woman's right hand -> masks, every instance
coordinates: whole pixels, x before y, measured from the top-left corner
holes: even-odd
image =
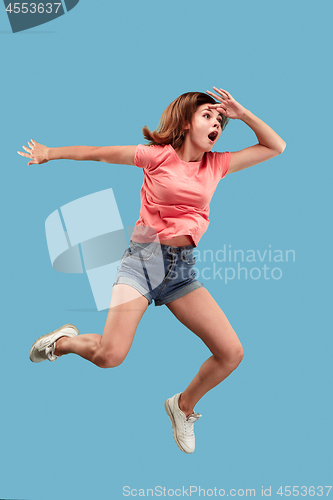
[[[40,164],[45,163],[49,161],[48,156],[48,150],[49,148],[44,145],[40,144],[33,140],[31,140],[28,144],[30,148],[30,149],[22,145],[23,149],[28,153],[25,153],[18,151],[18,154],[25,157],[29,158],[29,159],[28,165],[35,164]]]

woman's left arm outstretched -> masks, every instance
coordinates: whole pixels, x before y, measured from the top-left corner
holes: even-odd
[[[270,127],[264,122],[236,101],[227,91],[213,87],[217,94],[208,91],[206,92],[221,103],[207,106],[213,108],[225,116],[231,119],[240,119],[250,127],[256,135],[258,140],[258,144],[233,153],[232,151],[228,173],[232,173],[249,167],[267,160],[282,153],[286,146],[285,141]]]

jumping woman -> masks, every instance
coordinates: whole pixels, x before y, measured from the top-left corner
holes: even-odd
[[[50,148],[31,140],[20,154],[30,159],[28,165],[45,163],[51,160],[61,159],[102,161],[107,163],[135,165],[143,169],[144,179],[141,194],[140,216],[135,226],[128,249],[124,253],[113,288],[111,302],[103,334],[80,334],[74,325],[66,325],[39,338],[31,347],[30,358],[34,363],[48,359],[52,361],[65,354],[74,353],[103,368],[116,367],[122,363],[129,351],[138,325],[144,313],[154,299],[155,305],[166,305],[175,316],[204,342],[212,354],[203,364],[197,374],[184,391],[166,400],[165,408],[172,423],[174,439],[182,452],[193,453],[195,446],[193,424],[201,415],[194,412],[195,405],[206,393],[226,378],[239,364],[244,356],[240,341],[220,307],[195,276],[193,251],[209,224],[209,204],[219,181],[226,176],[272,158],[283,152],[286,144],[271,128],[236,101],[227,91],[213,87],[214,92],[201,93],[192,92],[181,95],[167,107],[162,116],[158,128],[152,132],[145,126],[142,131],[149,145],[99,147],[81,146]],[[240,151],[219,153],[211,152],[229,119],[241,120],[254,131],[259,143]]]

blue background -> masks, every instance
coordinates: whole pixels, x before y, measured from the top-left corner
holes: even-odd
[[[2,149],[1,210],[2,239],[1,390],[1,431],[0,498],[21,499],[122,499],[122,487],[140,488],[198,486],[205,488],[255,488],[259,497],[262,487],[272,486],[272,499],[280,485],[323,486],[332,484],[332,383],[331,258],[332,239],[330,206],[332,178],[331,152],[332,66],[331,2],[222,0],[209,4],[203,0],[103,2],[81,1],[71,12],[45,25],[12,35],[4,7],[0,13]],[[197,448],[193,455],[182,454],[173,441],[171,426],[163,407],[164,400],[185,388],[209,354],[207,348],[172,316],[167,308],[150,306],[140,324],[132,348],[124,364],[113,370],[102,370],[73,354],[51,363],[31,364],[28,355],[35,338],[70,321],[83,332],[102,332],[107,311],[97,313],[86,275],[66,275],[53,271],[46,246],[44,224],[50,212],[75,199],[112,186],[124,226],[134,224],[138,217],[143,172],[135,167],[83,162],[57,161],[28,168],[26,160],[15,153],[32,138],[47,146],[137,144],[143,142],[141,130],[144,124],[154,130],[165,107],[182,92],[209,89],[214,85],[225,88],[246,107],[268,123],[288,142],[283,156],[225,178],[218,187],[211,204],[211,223],[198,248],[216,251],[229,244],[234,249],[295,249],[296,262],[276,264],[284,271],[281,280],[208,280],[204,283],[225,312],[244,346],[245,356],[240,366],[226,381],[206,395],[195,408],[204,416],[196,425]],[[240,122],[230,122],[215,149],[236,151],[257,142],[252,131]]]

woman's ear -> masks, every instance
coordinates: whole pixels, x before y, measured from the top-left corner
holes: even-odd
[[[183,130],[189,130],[190,129],[190,125],[188,122],[186,125],[185,123]]]

